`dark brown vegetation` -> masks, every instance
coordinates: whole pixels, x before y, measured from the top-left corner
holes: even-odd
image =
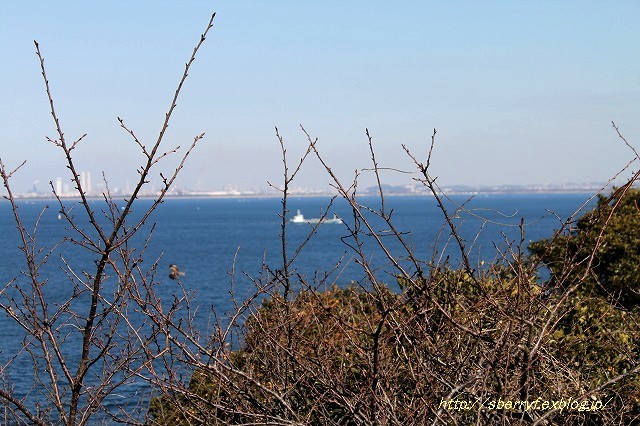
[[[6,424],[87,424],[102,421],[163,425],[262,424],[366,425],[371,424],[633,424],[640,416],[639,314],[638,305],[640,193],[632,187],[638,174],[608,197],[600,196],[597,208],[576,221],[578,213],[565,221],[553,238],[524,247],[526,228],[521,224],[521,238],[506,245],[494,262],[474,265],[469,255],[471,244],[459,234],[455,217],[467,207],[459,204],[451,211],[430,170],[436,131],[424,163],[405,149],[417,168],[417,179],[430,190],[442,213],[444,244],[456,247],[460,261],[454,264],[435,253],[429,260],[416,257],[408,231],[395,229],[392,210],[388,210],[372,139],[366,131],[372,160],[369,171],[378,181],[379,195],[377,205],[362,205],[358,192],[359,175],[345,186],[321,154],[317,140],[302,129],[308,143],[305,155],[290,169],[284,142],[276,130],[283,157],[281,260],[278,270],[264,266],[262,275],[253,279],[254,294],[240,301],[231,290],[235,310],[208,330],[194,328],[193,293],[183,288],[177,276],[179,295],[162,301],[155,289],[165,278],[156,275],[156,264],[142,268],[146,243],[134,248],[131,237],[139,232],[169,188],[201,135],[195,137],[172,176],[162,178],[163,191],[141,219],[129,224],[131,208],[157,162],[177,150],[162,153],[160,146],[188,70],[212,23],[213,17],[189,61],[157,140],[150,148],[120,121],[144,154],[135,193],[120,210],[107,191],[104,196],[106,210],[96,212],[85,198],[71,152],[82,138],[69,144],[59,124],[41,56],[42,71],[58,135],[52,142],[62,149],[80,198],[81,212],[70,212],[62,201],[58,204],[70,230],[68,241],[95,254],[95,270],[79,269],[68,263],[69,294],[65,304],[49,304],[48,280],[39,273],[52,251],[42,250],[36,242],[38,222],[30,232],[23,223],[10,188],[11,173],[0,162],[0,170],[21,238],[26,280],[13,279],[0,290],[0,308],[24,330],[24,349],[0,368],[3,381],[0,396]],[[341,287],[325,287],[322,279],[311,281],[296,272],[296,259],[319,225],[309,228],[309,238],[299,248],[287,245],[288,188],[305,162],[314,157],[323,165],[336,191],[351,207],[352,217],[343,218],[346,235],[342,240],[363,271],[364,280]],[[105,405],[105,399],[131,383],[143,383],[155,393],[150,405],[130,413]],[[34,365],[33,391],[17,396],[3,376],[25,359]],[[369,259],[372,248],[383,253],[387,272],[382,280]],[[83,340],[80,348],[68,348],[69,333],[79,333]],[[548,266],[551,278],[541,279],[541,271]]]

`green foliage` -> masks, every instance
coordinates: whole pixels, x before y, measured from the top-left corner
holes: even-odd
[[[584,277],[584,284],[577,290],[584,293],[595,291],[600,295],[626,308],[630,309],[640,304],[640,189],[630,189],[625,192],[620,190],[609,197],[599,196],[597,206],[578,220],[576,228],[570,234],[561,236],[551,240],[544,240],[532,243],[529,248],[533,256],[546,264],[551,269],[553,284],[569,284]]]
[[[559,361],[576,369],[581,381],[587,384],[590,389],[600,386],[619,375],[623,375],[638,364],[640,338],[640,296],[639,292],[640,274],[640,190],[630,188],[626,193],[620,190],[609,197],[599,196],[597,206],[578,220],[576,229],[569,234],[560,236],[552,240],[544,240],[532,243],[529,248],[534,260],[540,260],[549,267],[551,274],[549,285],[554,299],[559,299],[569,290],[552,342],[553,350]],[[619,395],[627,409],[636,412],[640,411],[640,377],[635,373],[608,388],[610,395]]]

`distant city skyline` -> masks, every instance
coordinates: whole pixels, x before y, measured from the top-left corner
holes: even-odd
[[[585,182],[579,183],[510,185],[506,184],[496,185],[445,185],[439,187],[439,192],[447,194],[464,194],[519,193],[585,193],[594,194],[602,190],[610,190],[617,182]],[[265,189],[241,187],[233,185],[227,185],[219,189],[211,190],[198,190],[188,187],[174,186],[167,191],[166,197],[181,197],[185,196],[198,197],[281,197],[283,192],[272,186]],[[52,189],[41,191],[34,186],[30,192],[13,192],[14,197],[18,199],[41,198],[51,199],[56,196],[63,198],[79,198],[79,193],[75,188],[75,182],[65,183],[62,178],[58,176]],[[419,182],[415,181],[409,184],[397,185],[382,184],[382,189],[386,195],[433,195],[428,187]],[[293,185],[288,190],[289,196],[332,196],[338,193],[337,188],[329,188],[323,189],[297,186]],[[91,183],[91,172],[81,172],[80,177],[82,187],[86,196],[102,198],[106,194],[105,187],[94,189]],[[109,194],[113,197],[130,197],[133,189],[127,181],[126,187],[115,187],[109,188]],[[159,189],[152,185],[146,185],[137,196],[146,197],[153,197],[159,195]],[[378,185],[358,188],[358,193],[362,196],[372,195],[377,196],[380,190]]]
[[[196,134],[207,133],[176,182],[176,187],[199,191],[221,191],[230,185],[243,190],[269,191],[268,183],[281,184],[282,164],[275,126],[285,140],[290,166],[296,164],[307,143],[300,124],[315,138],[321,154],[345,184],[351,181],[356,170],[371,168],[365,127],[371,132],[380,167],[416,172],[401,145],[405,145],[424,162],[434,127],[438,130],[431,169],[442,185],[536,185],[607,181],[634,157],[610,125],[614,120],[630,143],[640,148],[640,58],[635,53],[640,34],[640,3],[631,1],[591,2],[574,1],[552,2],[471,1],[449,2],[301,2],[211,1],[171,2],[54,2],[38,1],[0,3],[0,47],[5,66],[0,68],[1,119],[0,158],[10,170],[26,159],[28,163],[11,180],[15,191],[25,193],[50,189],[49,182],[73,188],[62,153],[44,137],[56,137],[32,40],[39,41],[63,130],[70,141],[88,133],[74,152],[77,169],[91,174],[91,193],[103,189],[103,171],[111,189],[125,190],[135,185],[144,156],[115,118],[120,116],[145,144],[155,140],[186,60],[212,12],[217,11],[214,27],[192,69],[167,134],[165,150],[188,145]],[[310,157],[293,185],[312,190],[329,189],[331,181],[315,158]],[[390,185],[411,185],[414,175],[385,170],[381,178]],[[178,156],[169,156],[159,165],[148,191],[159,185],[159,173],[174,170]],[[373,173],[363,172],[361,187],[375,184]],[[639,167],[634,165],[618,179],[622,180]]]

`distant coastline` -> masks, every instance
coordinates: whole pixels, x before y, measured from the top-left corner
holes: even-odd
[[[524,194],[595,194],[608,186],[605,182],[593,182],[595,183],[548,185],[482,185],[476,186],[464,185],[441,186],[441,193],[448,195],[459,195]],[[207,191],[193,191],[181,189],[166,193],[166,198],[268,198],[280,198],[281,194],[274,190],[262,192],[253,190]],[[386,196],[432,196],[428,188],[416,185],[404,186],[383,185],[382,190]],[[334,192],[302,188],[290,190],[289,197],[330,197],[338,194]],[[55,200],[53,193],[15,193],[13,198],[23,200]],[[374,186],[358,191],[361,196],[375,196],[379,194],[379,187]],[[81,198],[75,193],[69,193],[60,195],[60,199],[77,199]],[[125,192],[111,193],[113,198],[127,198],[132,194]],[[142,199],[157,197],[158,193],[148,192],[137,196]],[[93,200],[105,198],[102,194],[94,193],[86,196]],[[4,198],[7,194],[2,194]]]

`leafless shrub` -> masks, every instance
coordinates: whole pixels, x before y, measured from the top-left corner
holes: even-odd
[[[62,151],[79,199],[76,210],[63,201],[51,185],[62,215],[69,229],[66,241],[94,255],[95,269],[86,269],[55,247],[45,249],[39,246],[37,238],[39,218],[31,228],[23,222],[10,186],[11,175],[17,170],[9,171],[0,161],[0,171],[18,230],[26,266],[22,277],[13,279],[0,290],[0,307],[24,331],[23,347],[5,363],[0,370],[4,382],[0,394],[7,423],[84,425],[96,418],[136,421],[135,413],[123,412],[116,403],[114,408],[108,401],[121,388],[137,381],[153,381],[159,374],[157,367],[172,369],[163,343],[172,339],[166,322],[178,315],[188,315],[190,296],[186,291],[169,306],[156,295],[156,263],[148,269],[142,268],[146,245],[134,248],[133,238],[142,231],[151,214],[162,201],[191,153],[204,134],[197,135],[191,144],[181,155],[177,168],[167,176],[160,173],[162,187],[149,208],[137,219],[132,219],[131,212],[142,189],[148,182],[156,165],[167,156],[178,153],[179,147],[163,152],[162,143],[179,95],[195,57],[213,24],[213,15],[187,63],[156,140],[147,146],[118,118],[120,125],[140,148],[143,155],[143,163],[138,170],[139,177],[131,195],[122,207],[118,206],[107,189],[104,195],[104,208],[100,211],[89,201],[72,154],[85,135],[74,141],[68,141],[58,117],[39,44],[35,44],[57,137],[47,139]],[[7,373],[19,363],[31,363],[34,372],[33,384],[27,392],[20,394],[13,391]],[[63,290],[53,288],[43,269],[52,256],[59,252],[68,281]],[[153,321],[161,314],[164,322]],[[146,405],[138,408],[144,413]]]

